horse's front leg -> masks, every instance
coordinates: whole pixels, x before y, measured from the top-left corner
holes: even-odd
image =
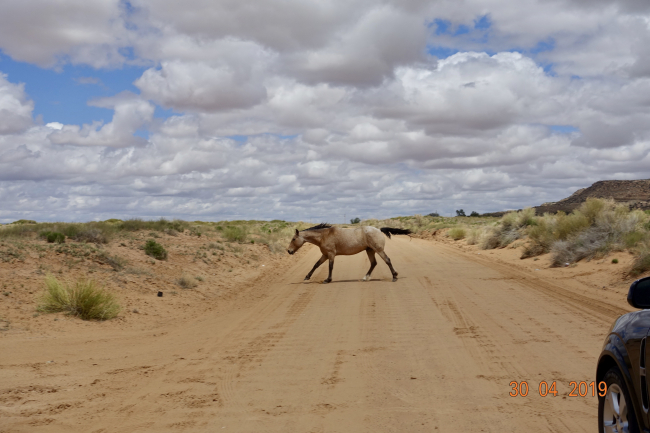
[[[323,283],[330,283],[332,280],[332,274],[334,263],[334,259],[335,255],[330,255],[329,258],[329,274],[327,279],[323,281],[325,282]]]
[[[316,269],[323,263],[327,260],[327,256],[326,255],[322,255],[322,256],[316,263],[312,269],[307,275],[304,279],[305,280],[309,280]]]

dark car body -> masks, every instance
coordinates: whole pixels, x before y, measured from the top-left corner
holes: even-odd
[[[599,384],[611,368],[617,367],[620,371],[630,396],[630,403],[634,410],[635,417],[640,430],[650,432],[649,395],[648,380],[646,376],[646,360],[650,358],[650,341],[645,344],[650,334],[650,309],[645,309],[625,314],[616,319],[607,336],[598,361],[596,379]],[[628,297],[628,302],[636,308],[650,308],[650,277],[635,281],[632,285]],[[648,301],[648,306],[642,303]],[[639,292],[642,288],[644,293]]]

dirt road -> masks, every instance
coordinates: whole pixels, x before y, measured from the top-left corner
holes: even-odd
[[[272,273],[244,291],[239,298],[190,320],[170,321],[145,334],[127,330],[97,337],[94,326],[54,338],[23,337],[2,340],[0,350],[0,432],[346,432],[499,432],[596,431],[596,397],[568,397],[570,381],[592,381],[601,344],[613,319],[627,310],[599,300],[579,285],[560,286],[480,256],[461,253],[451,247],[428,241],[396,237],[387,242],[387,251],[401,277],[393,284],[386,266],[380,260],[371,282],[360,282],[368,267],[366,254],[337,258],[332,284],[322,285],[328,266],[322,266],[308,284],[301,281],[321,253],[310,245],[289,259],[296,263],[285,271]],[[509,397],[510,381],[528,381],[530,391],[526,397]],[[555,381],[558,395],[539,396],[538,383]]]

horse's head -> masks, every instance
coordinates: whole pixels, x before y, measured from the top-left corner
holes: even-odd
[[[287,250],[289,254],[293,254],[299,249],[300,249],[305,242],[305,240],[301,235],[300,237],[300,233],[296,228],[295,233],[295,234],[290,243]]]

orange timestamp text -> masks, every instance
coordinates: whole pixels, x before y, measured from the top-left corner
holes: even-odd
[[[569,386],[571,389],[567,396],[570,397],[578,397],[597,396],[604,397],[607,392],[607,384],[603,381],[597,383],[594,381],[589,382],[585,381],[570,381]],[[527,381],[511,381],[508,385],[512,388],[508,396],[515,397],[526,397],[529,393],[529,385]],[[545,397],[549,395],[558,396],[557,385],[556,381],[549,382],[543,381],[538,384],[538,392],[541,397]]]

